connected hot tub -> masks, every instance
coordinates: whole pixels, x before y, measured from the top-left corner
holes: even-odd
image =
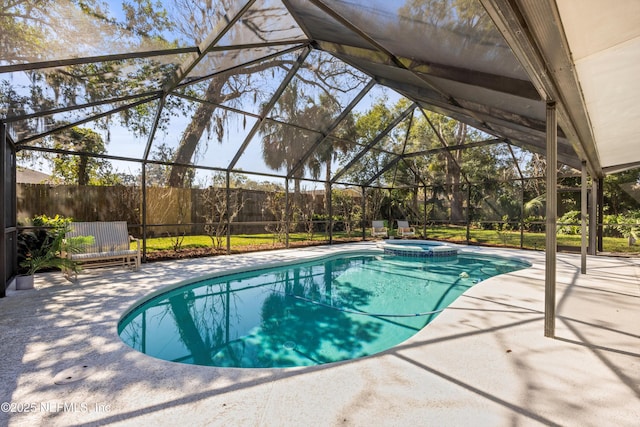
[[[445,243],[421,240],[401,241],[403,240],[390,240],[379,243],[377,246],[383,249],[385,254],[414,257],[441,257],[454,256],[458,254],[458,248],[445,244]]]

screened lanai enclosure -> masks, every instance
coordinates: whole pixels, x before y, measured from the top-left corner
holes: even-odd
[[[601,7],[597,1],[531,0],[435,0],[371,1],[316,0],[124,1],[1,1],[0,7],[0,133],[2,140],[2,295],[17,273],[20,235],[58,215],[78,221],[127,221],[130,233],[141,239],[145,258],[151,259],[160,247],[177,254],[199,245],[208,254],[370,238],[372,220],[385,220],[392,236],[397,220],[408,220],[421,237],[473,244],[488,244],[547,251],[548,284],[554,284],[555,248],[589,252],[637,252],[634,242],[640,226],[640,168],[638,90],[640,6],[631,0]]]

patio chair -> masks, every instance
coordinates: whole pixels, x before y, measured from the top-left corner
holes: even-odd
[[[139,241],[128,234],[127,221],[97,221],[95,222],[71,222],[71,229],[66,233],[65,238],[81,236],[93,236],[93,243],[84,245],[78,253],[70,253],[66,255],[73,261],[83,264],[85,268],[113,265],[120,265],[136,269],[140,267],[141,254]],[[136,242],[136,248],[131,250],[130,245],[132,241]]]
[[[372,222],[372,237],[388,237],[388,231],[387,227],[384,226],[384,221],[380,220],[375,220],[373,221]]]
[[[397,232],[397,236],[405,238],[411,236],[415,236],[415,228],[409,225],[408,221],[404,220],[397,220],[397,226],[398,224]]]

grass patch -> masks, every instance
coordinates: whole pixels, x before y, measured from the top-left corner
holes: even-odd
[[[470,233],[470,244],[520,248],[521,242],[521,235],[519,231],[504,231],[477,229],[471,228]],[[249,249],[256,250],[284,247],[283,242],[279,242],[275,235],[267,233],[259,234],[231,235],[231,250],[245,251]],[[466,243],[467,227],[428,227],[425,238],[460,243]],[[630,254],[640,252],[640,246],[629,246],[626,238],[604,237],[603,242],[603,248],[606,252]],[[205,235],[196,235],[194,236],[185,236],[179,248],[183,250],[194,249],[204,249],[212,247],[211,239]],[[147,238],[147,252],[174,250],[175,238],[167,237]],[[545,246],[545,233],[524,233],[523,240],[523,249],[544,250]],[[289,238],[290,243],[301,243],[305,242],[316,243],[328,242],[329,236],[324,233],[315,233],[313,239],[309,239],[307,233],[290,233]],[[557,246],[575,248],[579,252],[581,244],[581,236],[557,234]],[[334,240],[360,240],[362,234],[353,232],[350,236],[343,232],[337,232],[333,234]],[[226,238],[223,242],[223,249],[226,249]],[[366,238],[370,238],[369,232]]]
[[[230,239],[230,243],[232,248],[257,245],[267,245],[280,246],[282,242],[279,242],[276,236],[272,234],[264,233],[265,234],[232,235]],[[181,249],[208,248],[212,247],[212,240],[206,235],[196,235],[192,236],[185,236],[180,246]],[[147,251],[161,251],[174,249],[176,239],[169,237],[156,237],[152,238],[148,238],[146,243]],[[309,239],[307,233],[291,233],[289,236],[289,242],[304,242],[310,240],[316,242],[328,241],[329,237],[323,233],[318,233],[314,234],[313,239]],[[334,239],[340,239],[349,238],[348,234],[338,232],[333,234]],[[350,237],[355,238],[360,237],[353,232]],[[223,247],[226,248],[226,237],[223,241]]]
[[[520,231],[505,231],[474,229],[470,229],[470,244],[481,244],[495,246],[520,247],[521,237]],[[466,227],[433,227],[427,229],[427,238],[457,242],[466,242]],[[607,237],[603,237],[603,250],[607,252],[628,254],[640,252],[640,245],[629,246],[627,238]],[[544,250],[546,242],[545,233],[538,233],[524,232],[522,244],[524,249]],[[581,245],[581,235],[575,235],[557,234],[556,238],[558,246],[570,247],[580,249]]]

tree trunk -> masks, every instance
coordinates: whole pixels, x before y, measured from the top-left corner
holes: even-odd
[[[450,204],[450,221],[455,223],[464,221],[463,203],[464,197],[463,193],[460,189],[461,173],[460,164],[462,160],[462,150],[457,150],[447,155],[447,171],[446,180]],[[459,145],[464,144],[466,138],[467,130],[465,124],[459,123],[454,144]]]
[[[331,199],[330,195],[331,189],[331,182],[330,184],[331,176],[331,170],[332,172],[331,163],[331,159],[329,159],[326,163],[326,170],[325,193],[325,211],[327,214],[330,212],[330,208],[329,204]]]
[[[412,215],[416,216],[420,216],[419,215],[418,194],[419,192],[418,182],[415,182],[415,186],[412,189],[412,203],[411,207],[412,211]],[[414,220],[418,218],[413,218]]]
[[[87,165],[89,160],[87,156],[79,156],[77,173],[78,179],[78,185],[83,186],[88,184],[89,179],[88,174],[88,170]]]
[[[186,185],[185,178],[189,168],[180,164],[188,164],[192,162],[194,154],[205,130],[208,126],[212,115],[217,107],[211,103],[218,103],[222,102],[222,89],[226,80],[222,77],[214,77],[207,88],[205,96],[210,103],[200,103],[188,126],[185,130],[175,154],[174,161],[179,164],[173,165],[168,179],[168,185],[172,187],[183,187]]]
[[[454,162],[450,160],[447,166],[451,168],[447,176],[447,181],[448,195],[450,203],[450,221],[455,223],[463,220],[463,206],[462,193],[460,190],[460,178],[461,176],[460,169]]]
[[[203,340],[192,316],[183,295],[180,295],[169,298],[170,306],[174,316],[175,322],[179,332],[181,340],[192,356],[195,364],[209,366],[212,364],[211,351]]]
[[[226,82],[230,78],[228,74],[222,74],[213,77],[206,90],[205,95],[205,99],[208,103],[200,103],[190,123],[185,130],[175,154],[174,162],[185,164],[191,163],[199,142],[205,130],[209,125],[212,116],[216,108],[215,104],[220,104],[231,99],[237,98],[245,92],[247,88],[235,90],[229,93],[224,93],[223,90]],[[174,187],[181,187],[186,185],[186,178],[189,167],[177,165],[173,165],[168,179],[168,185]],[[261,72],[273,67],[281,67],[286,64],[291,64],[291,61],[281,60],[275,60],[254,65],[241,71],[242,74],[250,75],[254,73]],[[250,85],[247,81],[246,86]]]

